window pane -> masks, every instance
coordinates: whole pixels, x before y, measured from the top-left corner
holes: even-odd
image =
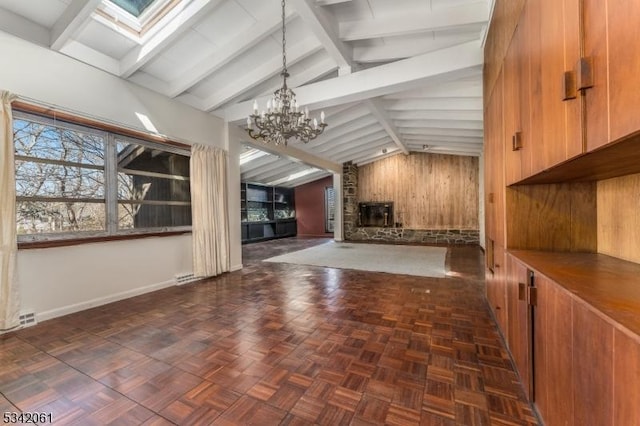
[[[123,173],[118,173],[118,200],[179,201],[190,202],[190,183],[186,180],[177,180],[158,177],[134,175]]]
[[[29,234],[92,231],[105,231],[105,203],[54,203],[48,202],[22,201],[16,203],[17,213],[17,230],[19,235]]]
[[[142,13],[145,10],[152,4],[154,0],[110,0],[110,1],[123,9],[134,16],[139,17]]]
[[[15,151],[16,155],[66,161],[87,164],[104,165],[104,138],[90,133],[84,133],[74,130],[51,126],[19,119],[15,119],[13,124]]]
[[[104,170],[99,170],[25,161],[16,161],[16,188],[17,196],[30,197],[37,196],[41,197],[88,198],[104,198]]]
[[[148,205],[120,203],[118,207],[119,221],[119,229],[154,228],[163,227],[186,226],[191,226],[191,206]]]
[[[141,145],[118,141],[117,146],[117,160],[118,170],[126,169],[180,176],[189,177],[189,158],[188,156],[162,150],[161,148],[153,148]]]

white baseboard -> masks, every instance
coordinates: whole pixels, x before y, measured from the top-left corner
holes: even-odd
[[[176,282],[173,280],[170,280],[137,288],[123,292],[101,297],[55,309],[35,314],[38,322],[44,321],[84,310],[121,300],[147,293],[169,287],[174,286]]]
[[[235,265],[230,268],[230,272],[232,272],[240,270],[243,268],[243,264],[241,263],[242,264]]]

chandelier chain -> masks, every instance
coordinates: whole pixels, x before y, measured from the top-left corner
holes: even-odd
[[[285,15],[285,0],[281,0],[282,12],[282,47],[283,69],[283,74],[286,78],[287,71],[286,56],[286,38]]]

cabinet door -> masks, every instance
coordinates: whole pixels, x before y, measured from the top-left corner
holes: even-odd
[[[626,425],[637,424],[640,419],[640,384],[640,342],[637,336],[634,338],[622,331],[616,329],[614,337],[614,386],[613,395],[615,395],[614,404],[614,425]]]
[[[528,32],[524,48],[531,56],[530,82],[531,86],[531,126],[541,132],[532,140],[535,145],[532,160],[533,171],[538,172],[558,164],[583,152],[582,119],[582,107],[580,97],[572,98],[565,96],[564,83],[565,72],[574,70],[580,56],[580,23],[579,0],[560,0],[556,1],[530,0],[526,4],[523,19],[527,20]]]
[[[533,368],[534,374],[534,401],[545,422],[550,425],[593,424],[607,424],[595,422],[573,423],[573,376],[574,378],[572,359],[573,349],[572,314],[572,300],[570,295],[553,282],[540,274],[536,274],[534,279],[537,290],[537,302],[534,308]],[[583,355],[584,359],[588,359],[588,355]]]
[[[493,268],[488,271],[486,280],[487,292],[487,299],[491,308],[498,325],[505,339],[508,334],[507,306],[506,289],[506,279],[505,250],[499,244],[493,244],[493,251],[494,261]]]
[[[521,76],[519,66],[523,53],[521,47],[521,38],[520,33],[521,27],[517,27],[510,44],[505,58],[503,71],[504,75],[504,119],[505,135],[504,142],[505,184],[509,185],[522,179],[522,165],[521,146],[522,140],[520,90],[521,88],[520,81],[523,76]]]
[[[503,209],[500,199],[500,189],[504,193],[503,169],[503,112],[503,75],[501,72],[489,99],[485,111],[485,123],[487,123],[485,130],[485,209],[486,238],[503,245],[504,237],[504,230],[499,227],[501,220],[504,216]]]
[[[528,268],[511,255],[507,255],[507,275],[506,282],[508,327],[509,331],[507,339],[508,345],[512,355],[527,397],[532,398],[531,363],[532,358],[531,353],[532,348],[531,341],[531,309],[526,297],[529,278],[529,272]]]
[[[640,115],[637,111],[640,106],[640,90],[638,90],[637,77],[640,71],[640,1],[605,0],[584,0],[585,56],[591,59],[593,64],[593,88],[585,91],[587,110],[587,149],[591,150],[640,130]]]
[[[613,326],[586,306],[583,302],[576,300],[573,304],[573,317],[574,329],[573,342],[574,348],[573,355],[574,373],[573,378],[574,400],[574,413],[573,424],[580,425],[602,425],[611,424],[613,412]]]

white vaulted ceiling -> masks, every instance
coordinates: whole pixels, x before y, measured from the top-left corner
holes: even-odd
[[[290,86],[296,91],[299,102],[317,115],[323,108],[329,125],[323,135],[308,144],[294,142],[290,144],[312,157],[335,163],[353,162],[361,165],[387,156],[416,151],[447,154],[479,156],[482,150],[482,44],[492,8],[492,0],[287,0],[287,59],[290,75]],[[124,28],[124,19],[115,19],[108,12],[116,7],[107,0],[0,0],[0,29],[62,53],[204,111],[220,116],[234,125],[243,126],[255,98],[263,107],[269,95],[281,85],[281,6],[279,0],[155,0],[169,3],[168,12],[142,34]],[[330,174],[284,156],[255,153],[250,146],[245,149],[241,166],[243,180],[294,186]]]

